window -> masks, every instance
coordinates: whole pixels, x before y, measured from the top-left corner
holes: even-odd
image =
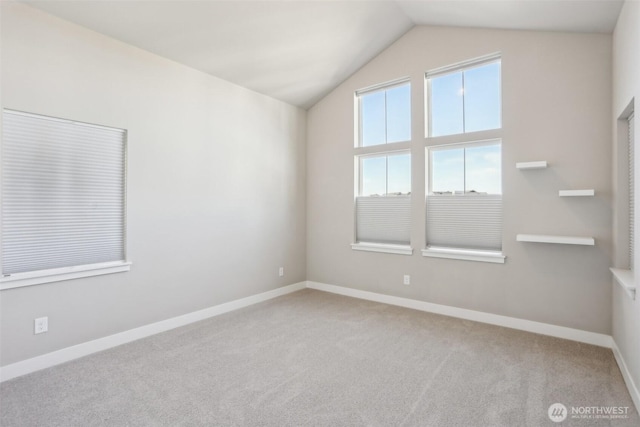
[[[359,116],[359,131],[358,146],[363,147],[378,145],[397,142],[410,141],[411,135],[410,83],[406,81],[401,81],[395,84],[388,84],[381,88],[369,89],[357,92]]]
[[[411,157],[409,147],[411,135],[410,84],[407,80],[402,80],[356,92],[358,134],[356,139],[355,158],[356,180],[355,209],[355,243],[351,246],[357,250],[377,251],[401,254],[411,254],[410,243],[411,175]]]
[[[411,157],[407,151],[395,154],[366,156],[359,157],[360,185],[360,190],[356,200],[356,242],[361,243],[377,243],[397,245],[409,245],[410,239],[410,213]]]
[[[474,61],[470,64],[465,64],[448,67],[427,73],[426,80],[428,95],[428,136],[433,137],[466,133],[501,128],[501,62],[499,57],[492,56],[481,60]]]
[[[634,235],[635,197],[634,193],[635,189],[635,170],[634,163],[635,159],[634,152],[634,115],[632,112],[628,119],[628,151],[629,173],[629,270],[634,271],[634,250],[635,240]]]
[[[372,197],[385,196],[395,196],[410,195],[411,183],[411,162],[410,153],[405,152],[382,155],[360,156],[360,196]]]
[[[431,149],[431,180],[431,194],[444,195],[448,194],[459,195],[492,195],[501,194],[501,146],[499,141],[483,142],[459,146],[447,146],[435,147]]]
[[[428,246],[435,247],[497,251],[501,250],[502,235],[501,230],[502,203],[501,174],[501,145],[499,141],[492,141],[461,145],[433,147],[428,149],[429,167],[429,189],[427,197],[427,221],[426,225]]]
[[[492,135],[499,139],[501,123],[501,109],[500,56],[493,55],[487,57],[431,71],[426,74],[428,138],[449,135],[450,144],[427,147],[426,241],[428,247],[422,251],[424,256],[429,256],[503,263],[502,249],[502,205],[501,140],[473,141],[466,134],[472,132],[494,130]]]
[[[628,259],[615,262],[623,264],[625,268],[610,268],[615,279],[626,293],[632,300],[636,299],[635,255],[636,251],[635,224],[636,207],[635,202],[636,175],[635,170],[635,124],[634,99],[619,116],[616,131],[618,145],[620,152],[625,154],[624,163],[619,163],[618,168],[627,170],[628,188],[624,188],[622,181],[618,181],[620,193],[628,190],[628,199],[619,198],[617,202],[617,210],[621,212],[628,212],[627,230],[620,230],[623,234],[618,234],[619,242],[628,243]],[[617,249],[623,254],[622,247],[618,245]],[[622,215],[618,218],[622,221]]]
[[[117,129],[8,110],[3,110],[2,168],[2,219],[1,223],[2,257],[2,289],[73,278],[129,270],[129,265],[125,260],[125,175],[126,131]]]

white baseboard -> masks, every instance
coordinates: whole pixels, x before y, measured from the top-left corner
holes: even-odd
[[[612,338],[608,335],[575,329],[527,320],[482,312],[410,299],[381,294],[349,288],[310,281],[307,281],[307,288],[319,290],[351,297],[383,303],[438,314],[525,331],[550,336],[566,339],[612,349]]]
[[[354,289],[310,281],[298,283],[172,318],[69,347],[29,359],[10,364],[0,368],[0,382],[8,380],[130,342],[192,323],[242,308],[306,288],[313,289],[428,312],[526,331],[590,344],[608,348],[612,348],[614,344],[611,336],[559,326],[437,304]],[[630,378],[623,361],[615,347],[614,353],[626,379]],[[634,400],[638,406],[638,393],[633,382],[629,380],[635,391]],[[632,397],[634,392],[629,386]]]
[[[640,413],[640,391],[638,387],[635,383],[628,369],[625,361],[617,345],[612,338],[612,350],[617,363],[619,367],[628,390],[634,403],[636,407],[637,412]]]
[[[300,282],[269,291],[225,303],[140,327],[62,349],[29,359],[10,364],[0,368],[0,382],[2,382],[40,370],[57,365],[104,350],[192,323],[242,308],[306,288],[306,282]]]

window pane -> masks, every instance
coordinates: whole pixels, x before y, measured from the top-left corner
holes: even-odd
[[[381,91],[360,96],[361,120],[361,146],[369,146],[373,145],[384,144],[386,139],[385,132],[385,91]]]
[[[369,196],[376,195],[383,196],[386,192],[386,159],[385,155],[380,157],[371,157],[361,158],[361,196]]]
[[[466,193],[473,192],[491,194],[501,194],[501,145],[490,145],[470,148],[467,148],[465,157],[466,167]]]
[[[431,79],[431,87],[430,94],[431,98],[430,113],[431,123],[430,136],[437,136],[463,133],[463,112],[462,81],[462,73],[459,72]]]
[[[408,154],[393,155],[388,156],[388,194],[397,195],[403,195],[410,194],[411,188],[411,156]]]
[[[410,85],[406,84],[392,89],[387,90],[386,95],[387,119],[387,143],[406,141],[411,140],[411,118]]]
[[[431,155],[432,156],[431,175],[431,191],[435,194],[449,193],[460,194],[464,192],[464,149],[459,149],[441,150],[433,151]]]
[[[497,62],[464,71],[464,114],[465,132],[470,132],[491,129],[496,129],[501,127],[501,116],[500,63]]]

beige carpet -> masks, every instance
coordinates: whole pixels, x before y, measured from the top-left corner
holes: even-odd
[[[0,384],[0,425],[6,426],[439,426],[640,426],[640,422],[610,349],[608,349],[309,290],[302,291],[142,340]],[[629,407],[629,419],[568,419],[560,425],[550,421],[546,410],[556,401],[568,407],[601,406]]]

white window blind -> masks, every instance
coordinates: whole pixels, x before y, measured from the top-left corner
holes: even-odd
[[[356,197],[356,238],[357,242],[368,242],[409,245],[410,241],[410,220],[411,196],[389,196],[387,197]]]
[[[427,195],[427,216],[426,225],[428,246],[488,250],[501,250],[502,242],[502,195],[474,195],[470,194],[458,195],[437,195]]]
[[[106,263],[125,260],[125,175],[126,131],[122,130],[7,110],[3,110],[2,177],[2,272],[5,277],[13,274]]]
[[[628,123],[628,133],[629,131],[628,140],[629,141],[628,148],[629,170],[629,269],[634,271],[634,244],[635,246],[634,229],[635,203],[634,189],[635,187],[634,146],[634,115],[633,113],[629,116]]]

